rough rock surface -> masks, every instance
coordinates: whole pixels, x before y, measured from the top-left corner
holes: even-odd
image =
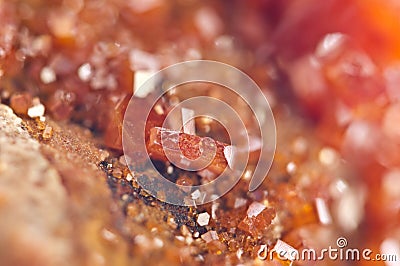
[[[0,230],[0,259],[3,265],[67,265],[72,253],[71,246],[66,235],[72,231],[72,225],[66,216],[67,212],[67,193],[57,172],[40,152],[40,144],[30,136],[28,132],[23,128],[22,120],[15,115],[10,108],[4,105],[0,105]]]
[[[54,129],[54,135],[51,140],[41,143],[35,138],[39,133],[33,120],[24,121],[15,115],[9,107],[0,104],[0,260],[2,265],[127,265],[128,254],[126,241],[122,238],[116,225],[117,221],[121,222],[121,214],[112,202],[110,193],[105,182],[105,175],[96,165],[100,159],[107,155],[104,151],[97,149],[85,131],[71,125],[51,124]]]

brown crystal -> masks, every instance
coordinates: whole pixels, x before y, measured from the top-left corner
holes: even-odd
[[[17,94],[13,94],[10,99],[10,106],[14,111],[16,113],[20,115],[27,115],[28,108],[32,106],[32,97],[30,93],[15,93]]]
[[[50,126],[46,125],[42,134],[42,136],[44,140],[48,140],[52,137],[53,133],[53,128]]]
[[[149,154],[153,159],[157,159],[167,161],[167,158],[165,154],[164,148],[162,145],[162,133],[166,136],[170,134],[179,134],[179,147],[181,150],[183,155],[190,159],[194,159],[198,158],[201,143],[203,143],[204,138],[198,136],[186,134],[187,133],[173,131],[166,129],[155,127],[150,130],[150,134],[149,141],[147,145]],[[223,172],[228,165],[224,153],[224,148],[229,145],[216,141],[216,153],[211,163],[207,168],[209,170],[215,173],[219,173]],[[166,137],[164,142],[168,142],[168,137]]]
[[[239,223],[238,228],[247,232],[254,236],[259,236],[263,234],[267,229],[271,222],[274,218],[276,214],[276,211],[272,208],[267,208],[262,211],[257,216],[249,217],[248,215]]]
[[[371,248],[376,253],[387,250],[387,243],[400,241],[398,206],[400,194],[396,188],[400,163],[398,124],[400,37],[399,7],[396,1],[364,0],[345,1],[291,0],[212,1],[106,0],[99,5],[87,0],[55,1],[0,1],[0,101],[21,115],[30,133],[40,141],[46,158],[59,173],[62,180],[60,189],[67,191],[68,207],[60,216],[37,215],[38,219],[66,217],[56,231],[57,239],[66,240],[50,247],[40,239],[40,249],[29,245],[20,220],[12,218],[27,204],[15,204],[3,214],[1,221],[15,231],[10,240],[4,240],[10,251],[28,250],[28,252],[0,252],[2,264],[52,264],[54,258],[46,253],[65,246],[73,258],[60,257],[61,263],[118,265],[152,263],[196,265],[258,264],[257,253],[260,244],[273,243],[296,232],[296,243],[321,245],[315,242],[335,243],[335,235],[346,234],[350,243],[360,248]],[[146,171],[128,174],[126,167],[115,162],[121,151],[121,126],[124,110],[123,98],[130,99],[135,72],[150,68],[156,70],[183,60],[204,58],[215,60],[237,66],[254,79],[270,101],[278,126],[278,147],[273,166],[264,183],[254,193],[247,190],[251,175],[246,173],[233,190],[212,204],[193,208],[181,208],[162,203],[147,194],[133,179],[145,178],[152,182],[153,174]],[[34,120],[23,117],[31,106],[29,98],[37,96],[45,106],[46,115],[65,122],[50,124],[56,134],[46,140],[43,134],[48,124],[38,119],[44,112],[32,112]],[[196,217],[205,211],[213,216],[206,228],[216,232],[221,238],[208,247],[202,239],[195,240],[195,232],[202,236],[205,229],[196,223]],[[149,136],[150,129],[161,125],[163,112],[168,113],[169,107],[183,100],[178,94],[164,100],[164,108],[157,108],[158,115],[151,114],[145,130]],[[199,156],[201,148],[197,137],[185,136],[179,143],[184,155],[192,159]],[[28,173],[20,159],[3,152],[0,159],[0,175],[13,167],[3,162],[19,162],[22,171],[13,171],[12,180],[24,180],[18,173]],[[316,216],[315,199],[325,200],[332,217],[332,226],[323,226]],[[228,143],[226,136],[212,124],[204,123],[196,121],[200,133]],[[106,159],[87,146],[93,139],[111,155],[104,164],[105,176],[92,170]],[[322,163],[318,156],[319,151],[327,145],[338,151],[337,164]],[[23,199],[22,187],[0,188],[0,206],[6,208],[8,195],[18,195]],[[72,122],[91,130],[100,138],[75,139],[78,131]],[[266,207],[259,215],[248,217],[245,210],[255,202],[263,203]],[[131,61],[130,52],[139,50],[151,55],[137,64]],[[187,183],[184,171],[176,169],[169,176],[179,183]],[[34,183],[33,193],[45,191],[51,183]],[[215,175],[208,169],[197,173],[204,179],[213,179]],[[153,145],[154,158],[165,160],[161,150]],[[270,215],[263,216],[272,207],[277,214],[269,226]],[[299,138],[305,141],[294,150],[290,144]],[[90,73],[79,73],[81,65],[90,65]],[[206,94],[225,100],[223,96],[209,89]],[[64,222],[77,229],[74,233],[64,229]],[[143,116],[141,101],[134,115]],[[30,217],[39,207],[24,210]],[[185,238],[181,236],[178,228],[186,228]],[[221,156],[221,169],[226,168],[226,160]],[[140,163],[131,157],[131,164],[141,167]],[[356,265],[370,265],[365,261],[356,261]],[[0,153],[6,148],[3,137]],[[229,250],[224,250],[220,243],[229,245]],[[28,230],[33,231],[36,223],[31,223]],[[234,96],[231,106],[238,106]],[[7,132],[11,127],[4,127],[0,132]],[[324,264],[341,264],[336,260]],[[118,235],[119,229],[127,234]],[[202,91],[203,84],[195,89]],[[98,188],[107,183],[110,187]],[[169,224],[176,225],[176,231]]]

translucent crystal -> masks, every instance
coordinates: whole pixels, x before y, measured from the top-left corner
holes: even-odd
[[[48,84],[54,82],[56,79],[56,75],[54,71],[54,70],[49,67],[45,67],[41,70],[40,75],[41,80],[44,84]]]
[[[391,140],[397,142],[395,143],[400,143],[400,103],[390,105],[387,109],[384,115],[382,127],[383,131],[387,137]]]
[[[202,35],[208,39],[210,39],[214,38],[219,35],[222,30],[222,28],[223,24],[218,15],[213,9],[207,7],[203,7],[198,11],[197,12],[194,18],[195,24]]]
[[[134,83],[133,90],[135,94],[136,97],[144,98],[145,97],[151,92],[155,89],[155,84],[150,84],[146,86],[141,86],[148,80],[156,73],[154,71],[146,70],[139,70],[134,73]]]
[[[297,260],[296,259],[298,255],[299,254],[297,250],[285,242],[281,240],[278,240],[273,249],[280,258],[285,258],[291,261]]]
[[[53,133],[53,128],[50,126],[46,126],[42,134],[42,136],[44,140],[48,140],[52,137]]]
[[[262,211],[266,208],[264,204],[257,202],[253,202],[249,207],[247,211],[247,215],[249,218],[258,216]]]
[[[197,222],[200,226],[204,226],[208,225],[210,219],[210,215],[206,212],[202,213],[201,213],[198,215]]]
[[[323,39],[318,45],[316,49],[316,55],[320,57],[331,56],[337,55],[339,47],[340,48],[341,48],[345,41],[346,37],[344,34],[340,33],[331,33],[326,35]]]
[[[326,148],[321,149],[319,153],[319,160],[323,165],[328,166],[334,165],[334,164],[338,162],[339,156],[337,152],[333,149],[328,147],[324,147]]]
[[[206,233],[202,235],[201,236],[202,239],[207,243],[208,243],[214,240],[218,240],[218,236],[216,231],[211,230]]]
[[[322,224],[330,224],[332,223],[332,219],[327,205],[325,200],[321,198],[316,198],[315,203],[316,201],[316,207],[319,219]]]
[[[40,117],[44,115],[45,111],[45,109],[44,105],[40,104],[38,104],[29,108],[27,113],[29,117],[33,118],[38,117]]]
[[[28,111],[28,108],[31,107],[32,103],[32,96],[28,93],[17,94],[19,93],[15,94],[13,94],[10,99],[10,105],[14,112],[21,115],[26,115]]]
[[[83,81],[89,81],[92,75],[92,68],[90,64],[88,63],[86,63],[82,65],[78,68],[78,74],[79,78]]]

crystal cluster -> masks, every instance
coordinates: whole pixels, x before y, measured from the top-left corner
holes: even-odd
[[[400,238],[399,224],[400,134],[400,38],[399,5],[396,1],[360,0],[349,1],[287,0],[216,1],[106,0],[101,2],[90,0],[56,1],[0,1],[0,102],[8,105],[19,115],[37,128],[32,134],[45,143],[51,143],[56,132],[46,119],[76,123],[99,135],[99,144],[110,152],[110,157],[98,164],[107,175],[107,182],[115,201],[113,208],[121,210],[124,215],[124,239],[129,245],[129,258],[133,264],[143,262],[133,260],[141,257],[146,263],[159,262],[161,257],[174,264],[257,264],[266,249],[297,250],[308,248],[322,249],[335,243],[338,235],[346,234],[352,245],[398,255]],[[121,136],[123,116],[128,102],[134,91],[154,72],[173,63],[195,59],[213,59],[236,66],[248,73],[259,85],[272,106],[278,127],[278,146],[273,166],[265,182],[255,192],[249,192],[248,187],[254,168],[249,164],[235,188],[223,197],[205,205],[195,207],[178,207],[159,202],[138,186],[137,178],[152,183],[154,174],[134,158],[121,157]],[[221,170],[229,166],[230,148],[225,130],[216,122],[206,118],[200,118],[184,126],[184,132],[176,132],[160,127],[171,108],[186,97],[172,90],[154,106],[145,127],[147,148],[158,169],[195,201],[203,198],[202,192],[191,187],[212,180]],[[178,146],[187,158],[198,158],[206,135],[215,140],[217,157],[208,168],[193,173],[182,170],[167,161],[161,141],[162,132],[178,136]],[[246,103],[209,87],[207,95],[229,102],[246,114]],[[250,162],[257,161],[261,139],[251,136]],[[141,106],[149,104],[146,97],[151,91],[141,92],[136,116],[144,116]],[[103,229],[101,237],[110,242],[117,241],[112,230]],[[181,114],[190,121],[191,113],[188,109]],[[275,263],[287,263],[274,258]],[[255,123],[249,118],[245,124]]]

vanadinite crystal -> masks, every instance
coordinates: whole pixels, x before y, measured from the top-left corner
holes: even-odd
[[[77,141],[71,132],[77,125],[94,133],[93,138],[106,155],[96,156],[113,197],[103,197],[103,191],[88,188],[95,177],[88,175],[93,169],[82,160],[82,169],[62,166],[60,186],[66,186],[72,206],[87,207],[91,210],[67,213],[77,226],[90,213],[77,235],[58,245],[43,244],[43,249],[55,250],[63,247],[84,253],[93,250],[90,257],[74,258],[81,264],[104,265],[115,252],[113,246],[123,243],[123,251],[119,250],[116,265],[167,264],[250,265],[289,265],[291,258],[261,261],[266,249],[297,250],[312,248],[319,250],[335,245],[338,235],[346,236],[350,247],[371,249],[375,253],[396,254],[400,260],[399,170],[400,165],[400,5],[398,0],[293,0],[207,1],[157,0],[71,0],[42,1],[0,0],[0,103],[8,105],[23,119],[25,128],[44,145],[43,153],[50,162],[56,164],[53,148],[73,149],[82,156],[93,156],[92,152],[83,152],[86,143]],[[127,104],[133,93],[153,73],[171,64],[193,59],[212,59],[236,66],[255,80],[270,103],[277,123],[277,148],[272,168],[262,185],[252,193],[247,190],[259,155],[260,139],[256,136],[250,136],[250,161],[237,185],[226,195],[208,204],[189,207],[172,206],[155,199],[139,186],[137,180],[145,183],[154,182],[155,174],[140,160],[122,155],[122,124]],[[184,132],[163,128],[163,121],[174,106],[204,87],[208,96],[227,101],[247,117],[246,126],[254,123],[246,104],[235,95],[225,94],[204,83],[190,84],[186,93],[171,91],[153,106],[145,126],[145,141],[140,134],[132,134],[132,144],[145,143],[156,168],[195,202],[200,202],[204,195],[192,187],[211,181],[229,165],[230,146],[228,132],[218,123],[206,117],[196,118]],[[214,144],[216,156],[202,171],[185,171],[168,161],[168,156],[182,156],[194,161]],[[137,95],[134,117],[143,117],[150,103],[145,95]],[[3,218],[2,207],[9,190],[3,188],[0,179],[0,216],[13,225],[12,219]],[[23,252],[0,252],[0,261],[12,261]],[[18,250],[26,250],[26,243],[12,239],[11,246]],[[343,265],[343,261],[324,260],[322,265]],[[116,217],[101,212],[97,199]],[[0,157],[0,177],[7,166],[3,161]],[[351,261],[356,265],[368,265],[368,260]],[[59,126],[72,128],[65,136]],[[0,238],[0,247],[8,247],[9,243]],[[34,189],[46,188],[45,184],[37,182]],[[166,197],[161,186],[156,196]],[[104,241],[109,249],[99,250]],[[21,263],[35,261],[25,257]],[[15,176],[15,180],[24,180],[24,176]],[[62,228],[55,235],[65,235]],[[98,228],[105,223],[111,228]],[[25,254],[37,258],[31,251]]]

